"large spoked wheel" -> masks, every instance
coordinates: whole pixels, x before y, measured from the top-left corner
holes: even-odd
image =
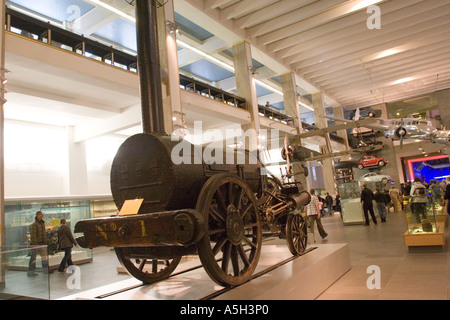
[[[204,217],[207,228],[204,236],[197,245],[199,257],[205,270],[213,281],[223,286],[233,286],[241,284],[248,280],[254,272],[259,259],[262,243],[262,235],[258,207],[252,191],[246,182],[232,174],[219,174],[210,178],[204,186],[198,199],[196,209]]]
[[[130,251],[133,248],[115,248],[116,254],[120,262],[132,276],[146,284],[154,283],[168,278],[176,268],[181,260],[181,256],[170,259],[162,259],[152,258],[148,259],[144,258],[130,258]]]
[[[306,250],[307,244],[307,224],[305,219],[299,214],[289,214],[287,219],[286,226],[286,239],[288,247],[291,253],[295,256],[301,254]]]

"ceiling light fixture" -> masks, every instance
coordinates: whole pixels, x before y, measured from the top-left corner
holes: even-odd
[[[210,55],[186,43],[177,39],[177,44],[185,48],[195,52],[203,56],[207,59],[218,64],[228,70],[234,73],[235,71],[234,67]]]
[[[306,104],[299,100],[299,101],[298,103],[302,106],[306,108],[311,111],[314,111],[314,108]]]
[[[87,0],[87,1],[102,7],[124,18],[134,23],[136,23],[136,18],[114,7],[99,0]]]
[[[377,55],[375,59],[378,59],[393,55],[398,53],[402,52],[402,50],[396,49],[388,49],[381,52]]]
[[[282,96],[285,95],[281,91],[277,89],[272,87],[273,86],[268,85],[265,83],[259,80],[255,79],[255,82],[259,85]]]
[[[362,0],[349,10],[348,13],[349,13],[365,8],[375,4],[384,1],[382,0]]]
[[[391,84],[395,85],[400,84],[407,82],[412,81],[415,79],[412,77],[406,77],[408,78],[403,78],[395,81]]]

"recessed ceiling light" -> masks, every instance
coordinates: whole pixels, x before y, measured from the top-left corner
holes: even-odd
[[[406,77],[408,78],[404,78],[394,81],[393,83],[394,85],[403,83],[408,82],[414,80],[414,78],[412,77]]]

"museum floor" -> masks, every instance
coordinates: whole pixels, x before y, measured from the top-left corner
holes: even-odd
[[[337,212],[334,216],[327,216],[322,219],[325,228],[329,235],[326,240],[318,240],[317,244],[345,243],[349,244],[352,268],[319,296],[318,300],[356,300],[375,299],[389,300],[393,299],[446,300],[450,298],[450,257],[447,244],[444,248],[435,248],[431,247],[410,251],[404,246],[402,236],[406,229],[404,213],[389,213],[386,223],[367,226],[360,225],[344,226],[341,221],[340,216]],[[94,260],[90,263],[81,265],[81,287],[79,291],[83,291],[128,279],[129,275],[117,273],[118,262],[113,251],[103,248],[94,250]],[[50,275],[50,296],[52,300],[76,294],[77,289],[71,290],[67,288],[66,282],[69,274],[55,272]],[[368,289],[366,283],[369,276],[366,269],[372,265],[380,266],[381,276],[381,289]]]

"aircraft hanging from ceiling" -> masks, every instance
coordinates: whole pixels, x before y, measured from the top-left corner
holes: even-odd
[[[415,139],[439,143],[448,144],[450,143],[450,130],[438,130],[433,124],[431,120],[423,118],[412,118],[412,117],[396,119],[384,119],[374,118],[374,113],[370,113],[364,117],[360,116],[360,112],[358,108],[355,113],[354,120],[356,121],[369,118],[373,118],[377,120],[376,123],[370,123],[362,127],[355,127],[352,131],[353,135],[364,134],[368,132],[378,131],[383,132],[384,137],[396,140],[400,140],[400,146],[403,146],[403,139]],[[349,121],[346,119],[341,119],[333,117],[325,117],[337,121]]]

